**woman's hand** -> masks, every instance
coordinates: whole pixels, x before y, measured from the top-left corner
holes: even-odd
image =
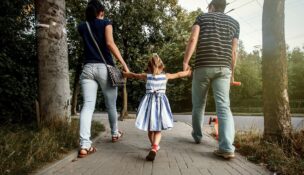
[[[129,72],[123,71],[122,73],[124,78],[128,78],[129,74]]]
[[[127,65],[124,65],[123,68],[124,72],[129,73],[127,72],[131,72],[130,71]]]

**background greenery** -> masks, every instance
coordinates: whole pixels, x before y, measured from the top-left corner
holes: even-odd
[[[165,63],[167,72],[175,72],[181,70],[184,50],[195,18],[201,11],[188,13],[178,5],[176,0],[148,0],[122,1],[104,0],[107,10],[106,14],[113,22],[115,40],[121,51],[124,58],[133,72],[144,72],[149,57],[153,52],[157,52]],[[3,0],[0,6],[0,33],[1,37],[0,44],[1,48],[0,53],[0,120],[6,122],[30,122],[35,120],[35,101],[37,97],[37,59],[36,54],[34,0],[17,1]],[[237,63],[235,79],[242,82],[242,87],[232,87],[231,94],[231,104],[233,112],[262,112],[262,91],[260,50],[256,50],[250,53],[246,52],[242,43],[240,42],[238,63]],[[288,64],[289,91],[291,111],[295,113],[304,113],[304,83],[303,79],[304,71],[304,47],[288,48]],[[67,20],[69,55],[69,63],[72,83],[75,75],[75,71],[82,59],[82,46],[76,28],[80,21],[84,20],[84,11],[87,0],[67,0]],[[174,112],[182,112],[191,111],[191,79],[171,80],[168,85],[167,94]],[[128,80],[129,110],[135,111],[144,92],[144,82],[137,80]],[[207,111],[214,111],[214,99],[209,95],[207,107]],[[103,97],[99,94],[97,109],[104,110]],[[119,96],[118,109],[121,102]],[[79,96],[80,101],[81,105],[81,96]]]

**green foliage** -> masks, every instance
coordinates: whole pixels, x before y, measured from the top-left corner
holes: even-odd
[[[288,86],[290,101],[290,105],[292,112],[297,113],[303,113],[304,111],[304,83],[303,79],[304,71],[303,66],[304,68],[304,50],[299,48],[294,48],[293,50],[288,52],[288,64],[289,62],[288,69]]]
[[[166,65],[166,72],[173,73],[181,70],[184,51],[195,19],[201,12],[201,10],[189,13],[184,10],[178,5],[176,0],[168,0],[164,1],[152,0],[118,1],[104,0],[106,8],[106,16],[112,20],[114,32],[115,41],[132,72],[144,72],[149,58],[153,52],[158,53]],[[244,48],[243,43],[240,41],[238,53],[238,60],[235,75],[235,79],[243,84],[239,87],[231,87],[231,106],[235,112],[262,112],[262,91],[261,62],[260,51],[256,50],[251,53],[247,53]],[[78,62],[82,57],[82,47],[76,29],[77,24],[84,19],[84,13],[86,5],[86,0],[67,0],[69,55],[71,72],[74,72]],[[298,81],[303,74],[303,51],[300,49],[296,49],[289,54],[289,90],[291,101],[291,106],[298,109],[303,108],[303,81]],[[191,78],[172,80],[168,82],[167,94],[174,112],[187,111],[191,111]],[[128,79],[128,103],[129,110],[136,110],[140,100],[144,93],[145,86],[144,81]],[[215,111],[215,106],[211,88],[210,89],[206,111]],[[104,108],[102,95],[98,93],[97,108]],[[121,106],[121,99],[119,95],[117,107]],[[301,110],[291,110],[301,112]],[[194,61],[193,57],[190,61]],[[183,108],[179,108],[182,104]]]
[[[263,104],[262,99],[262,89],[261,66],[261,59],[257,50],[249,54],[245,52],[241,41],[240,43],[238,61],[235,74],[235,80],[240,82],[243,84],[239,87],[232,87],[231,93],[231,97],[232,107],[236,112],[262,112],[262,108]],[[295,48],[291,51],[287,51],[288,55],[288,90],[290,101],[291,113],[304,113],[304,84],[302,80],[304,73],[304,53],[303,49]]]
[[[68,47],[69,67],[72,72],[76,70],[77,66],[82,63],[83,57],[83,48],[82,44],[81,39],[77,30],[77,26],[81,21],[85,20],[85,9],[87,4],[87,0],[66,0],[67,23],[67,29]]]
[[[299,48],[294,48],[288,55],[288,60],[289,64],[288,68],[289,80],[289,91],[290,97],[296,100],[301,99],[303,100],[304,98],[304,84],[303,80],[304,70],[304,50]]]
[[[2,36],[0,42],[0,79],[1,83],[0,88],[0,117],[1,121],[12,121],[16,122],[23,121],[31,121],[33,120],[37,86],[37,66],[35,42],[35,35],[33,26],[34,20],[34,11],[33,0],[15,1],[5,0],[1,2],[0,9],[1,13],[5,13],[0,16],[0,36]]]
[[[166,72],[173,73],[181,70],[184,51],[189,37],[194,20],[201,10],[189,13],[184,10],[177,4],[177,0],[148,0],[120,1],[104,0],[106,8],[106,16],[112,20],[115,41],[132,72],[144,72],[149,58],[153,52],[158,53],[166,65]],[[5,121],[34,121],[35,107],[34,103],[37,96],[37,70],[36,47],[34,21],[34,0],[16,1],[4,0],[0,6],[1,13],[0,20],[0,33],[2,37],[0,44],[0,81],[0,120]],[[231,87],[231,105],[234,111],[247,111],[261,112],[262,100],[261,59],[257,50],[247,54],[242,43],[240,42],[238,61],[234,80],[242,82],[242,87]],[[66,0],[69,64],[71,77],[75,76],[76,69],[81,64],[83,57],[83,47],[77,31],[77,25],[86,18],[84,14],[87,3],[87,0]],[[304,84],[301,78],[304,74],[304,53],[303,48],[296,48],[288,52],[288,85],[292,112],[303,112],[304,106]],[[177,79],[168,82],[167,94],[174,112],[191,111],[191,78]],[[144,81],[128,79],[128,85],[129,109],[135,110],[145,92],[145,85]],[[215,111],[214,101],[210,89],[207,107],[207,111]],[[98,93],[97,108],[104,108],[102,93]],[[120,106],[121,98],[119,97],[117,106]]]

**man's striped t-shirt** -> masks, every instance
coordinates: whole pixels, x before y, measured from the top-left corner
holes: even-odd
[[[197,45],[196,54],[195,64],[194,68],[203,67],[227,67],[231,68],[232,48],[232,42],[233,38],[239,38],[239,33],[240,29],[239,24],[236,20],[229,16],[221,12],[213,12],[209,13],[205,13],[198,16],[194,24],[200,26],[200,32],[198,41]]]

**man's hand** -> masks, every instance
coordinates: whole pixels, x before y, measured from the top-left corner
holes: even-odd
[[[191,69],[191,68],[188,63],[183,63],[183,71],[185,71],[189,69]]]
[[[188,64],[188,68],[186,69],[187,73],[187,76],[190,77],[192,76],[192,71],[190,66]]]

